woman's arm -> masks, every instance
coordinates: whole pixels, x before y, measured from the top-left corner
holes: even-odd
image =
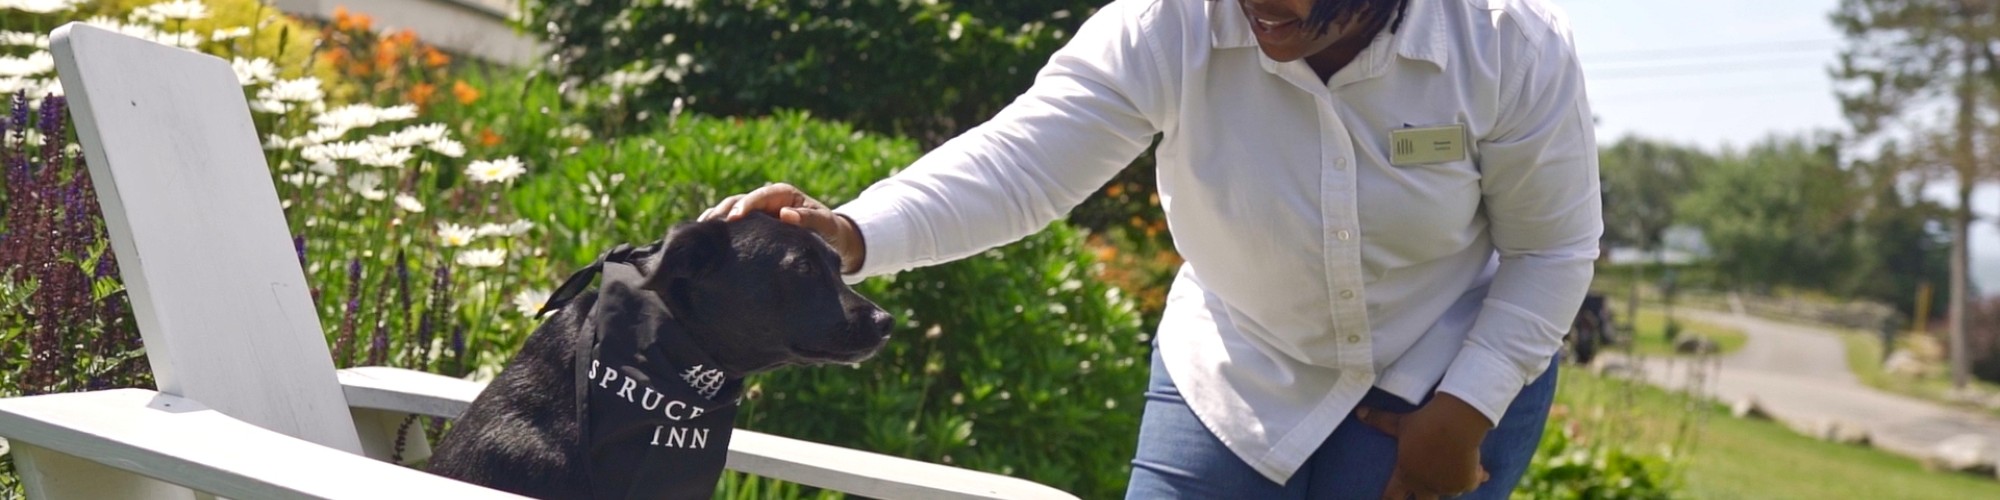
[[[855,200],[834,211],[850,219],[865,242],[865,257],[853,277],[884,274],[958,259],[1026,237],[1071,210],[1143,151],[1157,132],[1170,97],[1166,58],[1156,36],[1171,29],[1155,29],[1158,0],[1125,0],[1112,3],[1091,17],[1068,44],[1053,55],[1030,89],[987,122],[931,151],[905,171],[872,186]]]

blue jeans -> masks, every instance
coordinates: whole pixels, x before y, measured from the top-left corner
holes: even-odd
[[[1396,463],[1397,441],[1349,415],[1285,484],[1273,483],[1231,452],[1192,413],[1154,351],[1151,378],[1127,499],[1193,498],[1246,499],[1379,499]],[[1488,433],[1481,447],[1481,462],[1492,478],[1462,499],[1506,499],[1519,481],[1538,446],[1555,391],[1559,356],[1545,373],[1524,388],[1506,411],[1498,426]],[[1416,407],[1376,389],[1363,402],[1387,411],[1403,412]]]

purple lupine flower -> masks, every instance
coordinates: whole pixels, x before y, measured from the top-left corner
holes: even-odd
[[[407,259],[403,250],[399,249],[396,255],[395,268],[400,306],[404,314],[404,324],[408,323],[408,315],[411,309],[411,297],[409,284],[410,270]]]
[[[420,369],[426,369],[428,365],[427,358],[428,344],[431,339],[433,326],[431,314],[427,312],[419,320],[416,343],[411,349],[414,355],[409,368]]]
[[[351,259],[348,268],[348,291],[346,305],[336,342],[334,353],[337,365],[344,367],[352,366],[356,324],[361,307],[362,270],[361,261],[357,258]]]
[[[293,243],[301,268],[307,267],[306,239],[305,235],[301,233],[294,236]]]
[[[14,125],[14,138],[18,144],[25,140],[25,132],[29,125],[30,109],[28,103],[26,91],[17,91],[13,96],[11,121]]]
[[[450,341],[450,357],[456,359],[463,355],[465,347],[465,341],[466,327],[462,324],[458,324],[453,329]]]
[[[28,262],[26,254],[37,238],[29,229],[28,223],[36,205],[32,196],[34,184],[28,165],[28,154],[24,151],[16,151],[14,147],[0,147],[0,169],[4,169],[8,202],[5,208],[6,225],[13,234],[17,244],[0,246],[0,266],[14,267]],[[30,127],[25,90],[12,94],[12,107],[5,133],[7,141],[25,149],[25,132]]]
[[[60,165],[64,148],[67,142],[66,128],[66,99],[60,96],[45,96],[40,109],[41,113],[40,130],[43,134],[42,155],[43,160],[42,169],[55,169]]]
[[[370,351],[367,360],[367,366],[383,366],[388,359],[388,350],[390,346],[387,324],[383,323],[378,323],[371,340]]]
[[[448,261],[441,258],[433,275],[430,302],[419,325],[417,351],[420,368],[428,369],[428,357],[431,341],[433,340],[436,327],[446,320],[448,289],[451,273]]]

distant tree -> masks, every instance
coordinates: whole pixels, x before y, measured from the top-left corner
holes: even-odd
[[[1639,248],[1651,248],[1662,242],[1662,233],[1677,222],[1675,200],[1693,188],[1696,176],[1716,161],[1713,157],[1697,148],[1635,137],[1627,137],[1600,151],[1600,175],[1606,199],[1605,210],[1607,241]]]
[[[2000,42],[2000,2],[1989,0],[1842,0],[1830,19],[1848,41],[1832,74],[1846,84],[1840,98],[1846,116],[1857,132],[1865,136],[1900,136],[1938,154],[1909,163],[1913,172],[1929,175],[1950,174],[1958,184],[1957,202],[1948,221],[1950,238],[1948,306],[1953,383],[1962,388],[1968,383],[1970,365],[1966,337],[1968,293],[1970,204],[1972,187],[1991,170],[1996,83],[2000,83],[2000,58],[1996,58],[1995,44]],[[1948,126],[1930,118],[1940,111],[1950,117]]]
[[[1676,201],[1685,221],[1701,229],[1715,255],[1715,266],[1738,286],[1765,288],[1782,285],[1828,289],[1837,286],[1840,269],[1853,269],[1858,256],[1857,229],[1866,194],[1853,172],[1840,166],[1837,142],[1829,138],[1773,138],[1758,143],[1741,152],[1727,152],[1704,173],[1694,189]]]

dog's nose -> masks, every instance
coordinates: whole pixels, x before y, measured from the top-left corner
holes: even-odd
[[[874,310],[870,313],[870,318],[875,332],[883,336],[887,336],[892,328],[895,319],[887,312],[878,308]]]

